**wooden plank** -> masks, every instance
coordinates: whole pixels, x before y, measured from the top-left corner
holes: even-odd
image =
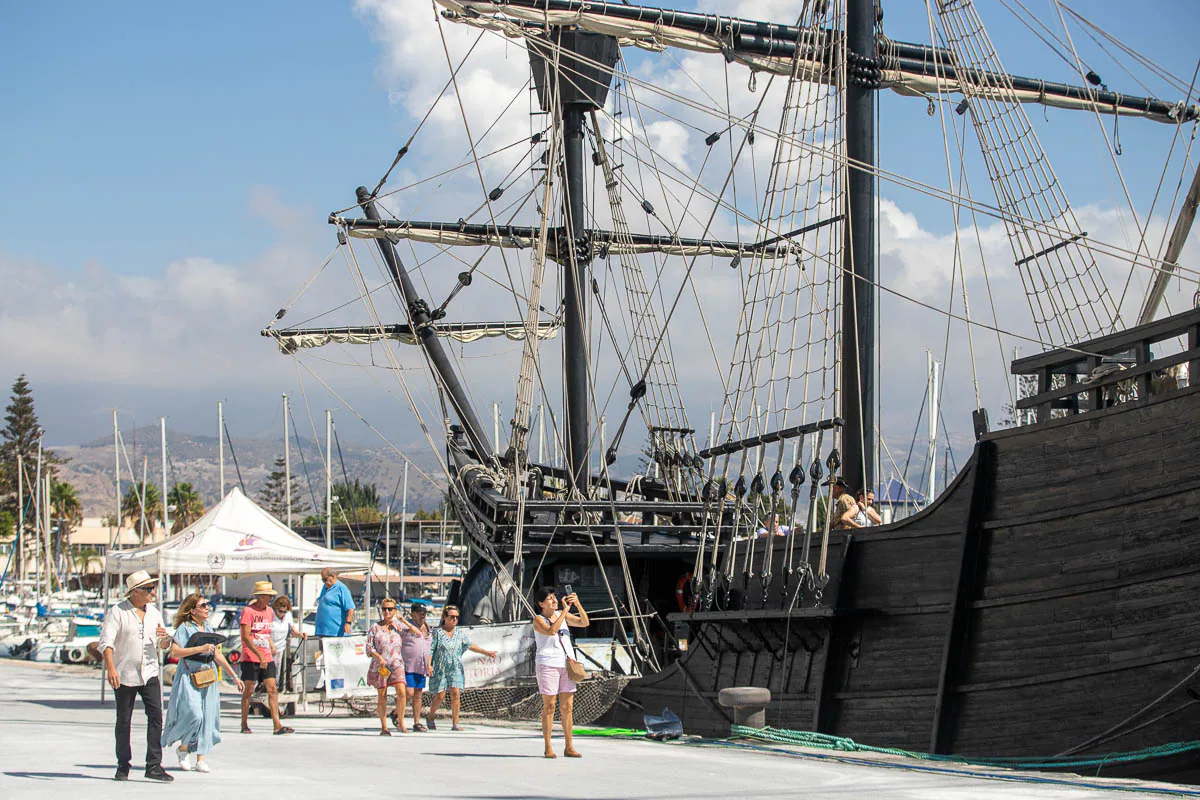
[[[1185,333],[1188,326],[1200,324],[1200,309],[1191,309],[1181,313],[1115,333],[1095,338],[1075,345],[1069,349],[1058,349],[1012,361],[1011,374],[1033,374],[1042,369],[1053,369],[1079,363],[1089,355],[1118,353],[1130,348],[1139,341],[1144,341],[1152,344]]]

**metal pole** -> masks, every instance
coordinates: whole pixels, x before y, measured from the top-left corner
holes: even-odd
[[[332,516],[332,410],[326,409],[327,429],[327,441],[325,465],[326,469],[326,529],[325,546],[331,549],[333,540],[332,529],[333,525]]]
[[[494,430],[493,453],[497,455],[500,453],[500,412],[498,402],[493,402],[493,418]]]
[[[391,502],[389,501],[386,512],[385,525],[385,597],[390,597],[390,571],[391,567],[390,552],[390,527],[392,508]]]
[[[402,496],[402,512],[399,548],[399,564],[400,580],[401,584],[400,591],[401,596],[406,596],[406,592],[404,584],[405,570],[405,538],[407,514],[407,501],[408,473],[409,463],[407,458],[404,465],[403,487]]]
[[[585,230],[585,195],[583,159],[584,115],[589,106],[581,103],[563,103],[563,124],[565,179],[566,189],[564,202],[567,223],[572,241],[578,243],[571,255],[562,257],[562,283],[564,295],[564,343],[566,454],[567,469],[573,486],[586,495],[589,459],[588,393],[586,279],[590,255],[583,245]]]
[[[218,431],[219,453],[219,481],[218,502],[224,498],[225,492],[224,453],[224,435],[223,412],[223,403],[218,400]]]
[[[932,502],[936,493],[937,451],[938,420],[939,414],[939,391],[938,380],[940,363],[932,358],[932,353],[927,350],[930,405],[929,414],[929,459],[930,463],[928,481],[927,504]]]
[[[46,590],[48,597],[53,591],[54,566],[52,556],[51,527],[51,498],[52,478],[48,469],[45,477],[43,512],[43,529],[45,533],[45,560]]]
[[[146,513],[147,488],[148,466],[148,456],[143,456],[143,472],[140,490],[141,497],[140,532],[140,536],[141,544],[144,545],[146,538]]]
[[[167,449],[165,417],[160,417],[161,437],[161,457],[162,479],[162,512],[163,534],[164,538],[168,535],[170,528],[168,513],[167,467]]]
[[[43,431],[39,429],[38,449],[35,482],[35,522],[34,531],[35,535],[34,550],[36,598],[40,605],[42,592],[41,549],[41,525],[43,501],[42,478]]]
[[[122,496],[120,490],[120,464],[119,433],[117,412],[114,408],[113,415],[114,441],[115,473],[115,507],[114,528],[109,546],[110,550],[120,546],[120,532],[122,525]]]
[[[290,483],[290,440],[288,428],[289,416],[289,402],[287,394],[282,394],[283,409],[284,446],[286,523],[289,529],[293,527],[291,490]]]
[[[875,238],[874,201],[875,127],[874,88],[852,78],[846,88],[846,149],[850,166],[848,173],[848,223],[844,228],[844,264],[841,289],[842,319],[842,413],[845,423],[841,433],[843,473],[852,483],[865,488],[873,485],[874,455],[874,346]],[[846,39],[849,59],[876,65],[877,43],[875,35],[876,0],[848,0]]]
[[[18,587],[22,587],[25,576],[24,533],[25,516],[24,495],[23,458],[19,450],[17,456],[18,490],[18,522],[16,543],[17,547],[17,581]]]
[[[545,464],[545,430],[544,407],[543,403],[538,405],[538,421],[539,426],[538,439],[538,464]]]

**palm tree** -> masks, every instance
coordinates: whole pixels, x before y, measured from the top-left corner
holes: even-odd
[[[53,517],[63,522],[68,530],[78,526],[82,521],[82,506],[75,489],[71,484],[52,480],[50,492],[51,512]]]
[[[161,518],[162,506],[160,494],[155,485],[138,482],[131,486],[122,500],[122,518],[139,531],[139,542],[144,545],[143,522],[146,530],[153,530],[155,522]]]
[[[172,534],[177,533],[194,522],[205,513],[205,508],[202,500],[190,482],[181,482],[174,485],[168,493],[168,508],[174,512],[175,517],[172,527]]]

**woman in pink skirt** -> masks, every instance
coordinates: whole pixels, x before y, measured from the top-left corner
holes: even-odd
[[[572,759],[582,757],[573,747],[573,702],[576,685],[567,675],[567,657],[576,658],[568,626],[582,628],[589,626],[588,616],[574,593],[564,596],[561,609],[554,589],[546,587],[537,591],[534,596],[535,607],[539,612],[533,619],[536,648],[536,676],[543,703],[541,721],[546,758],[556,758],[551,745],[551,735],[556,702],[559,707],[565,746],[564,754]],[[574,606],[575,614],[569,611]]]
[[[402,642],[401,636],[394,626],[394,618],[396,611],[396,601],[385,597],[380,606],[382,620],[369,628],[366,639],[366,652],[371,659],[367,677],[368,684],[377,690],[377,713],[381,728],[380,736],[390,736],[386,712],[388,687],[395,687],[396,701],[396,717],[400,730],[404,733],[402,712],[405,702],[405,673],[401,650]]]

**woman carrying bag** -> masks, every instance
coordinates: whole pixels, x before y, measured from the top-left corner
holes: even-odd
[[[582,628],[589,626],[588,614],[582,607],[576,594],[570,593],[564,596],[561,609],[554,588],[545,587],[534,594],[534,604],[539,613],[533,619],[536,648],[535,668],[538,685],[543,702],[541,721],[546,758],[557,758],[550,743],[556,703],[560,710],[561,724],[565,741],[564,755],[570,758],[582,757],[573,747],[573,702],[577,681],[582,679],[583,671],[575,655],[568,626]],[[573,605],[575,613],[568,611]]]
[[[198,593],[193,593],[184,600],[174,618],[175,631],[171,652],[179,661],[173,684],[162,737],[164,748],[177,741],[181,743],[176,751],[181,769],[206,773],[210,771],[205,757],[221,739],[219,727],[220,703],[216,666],[232,678],[240,692],[243,688],[242,681],[237,677],[218,645],[211,642],[188,646],[193,637],[221,639],[207,624],[211,609],[209,602]]]

